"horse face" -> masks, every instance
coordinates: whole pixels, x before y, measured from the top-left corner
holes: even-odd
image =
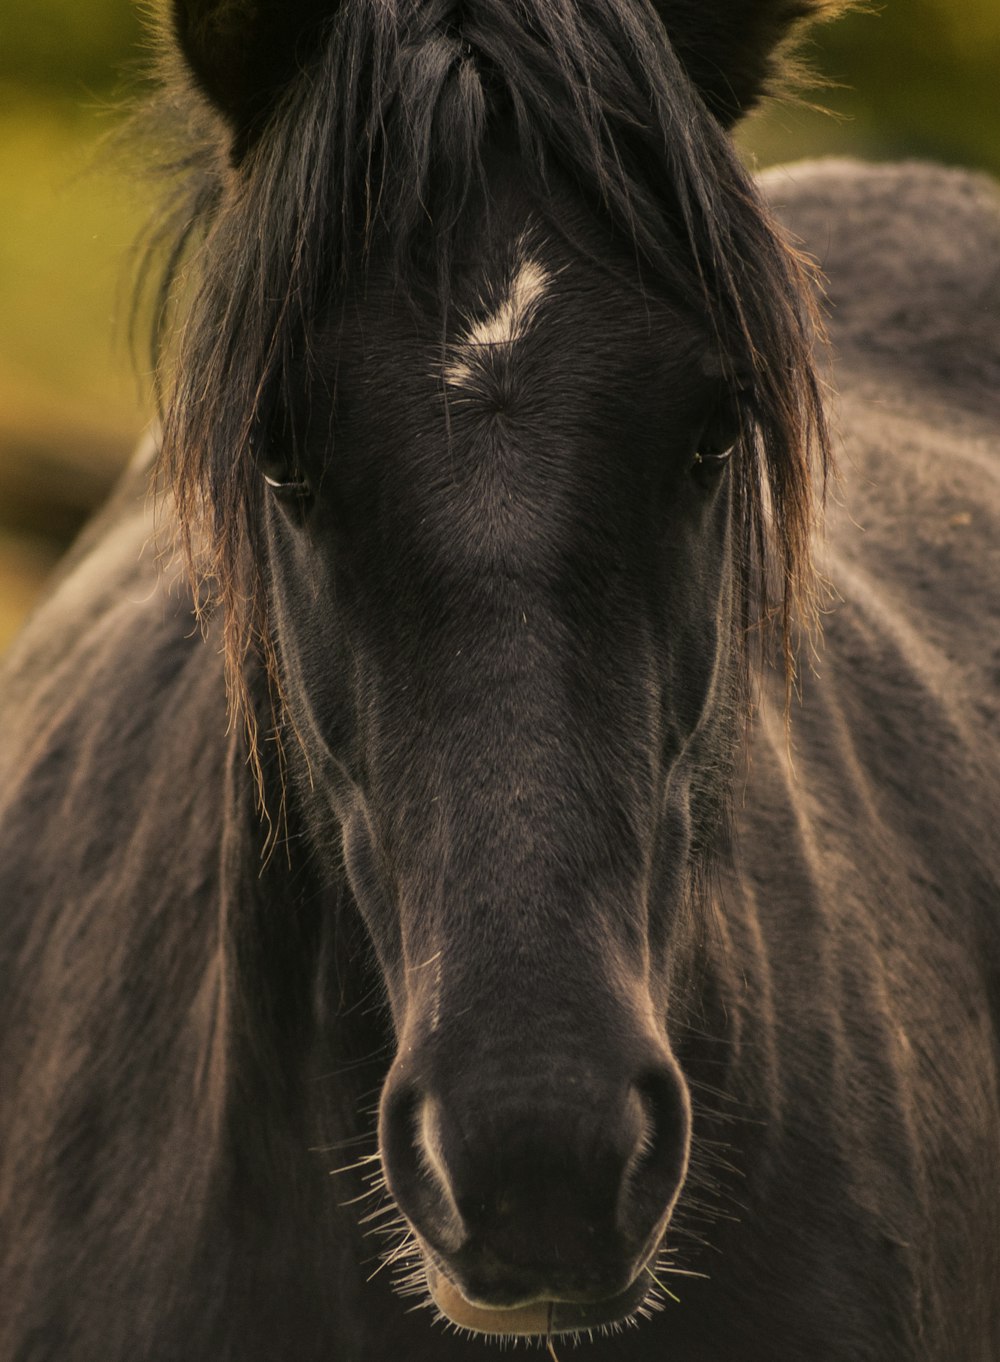
[[[777,236],[722,131],[766,84],[776,43],[826,0],[763,0],[711,14],[681,3],[339,5],[336,0],[172,0],[173,30],[189,77],[212,109],[204,130],[212,145],[178,225],[207,220],[204,271],[181,342],[163,453],[185,525],[205,512],[233,695],[245,706],[254,674],[241,664],[261,644],[287,720],[294,814],[336,893],[348,881],[385,981],[398,1049],[381,1096],[380,1141],[388,1184],[419,1241],[435,1300],[456,1323],[499,1332],[589,1327],[633,1309],[686,1171],[690,1103],[674,1054],[683,973],[695,956],[698,886],[724,810],[748,616],[774,612],[785,626],[808,585],[809,449],[827,449],[800,265]],[[722,375],[745,374],[748,438],[732,461],[739,403]],[[249,435],[268,490],[262,521]],[[712,311],[700,324],[670,293]]]
[[[523,216],[456,275],[447,329],[373,270],[366,288],[313,346],[315,379],[272,427],[261,469],[273,492],[267,514],[282,689],[305,756],[297,781],[315,846],[345,868],[385,976],[399,1048],[381,1099],[380,1141],[389,1187],[419,1237],[436,1301],[455,1322],[502,1332],[584,1327],[629,1313],[651,1285],[644,1268],[657,1246],[685,1174],[690,1120],[687,1092],[666,1033],[673,950],[687,929],[690,892],[713,834],[730,740],[729,454],[738,434],[734,402],[705,334],[677,305],[639,292],[626,259],[618,272],[597,268],[598,250],[572,249]]]

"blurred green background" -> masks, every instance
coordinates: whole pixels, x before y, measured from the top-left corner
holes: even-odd
[[[136,371],[128,345],[128,250],[147,218],[149,191],[101,148],[118,123],[115,106],[149,57],[135,0],[0,0],[0,648],[13,632],[59,553],[112,481],[143,427],[150,408],[148,376]],[[834,117],[811,108],[807,101],[777,104],[748,121],[740,136],[748,157],[761,165],[805,155],[851,153],[876,158],[916,156],[989,168],[1000,175],[1000,0],[879,0],[874,6],[817,32],[809,54],[814,67],[834,83],[814,96]]]

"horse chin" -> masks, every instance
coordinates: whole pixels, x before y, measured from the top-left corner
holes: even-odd
[[[462,1329],[485,1335],[554,1337],[558,1335],[586,1332],[615,1324],[633,1315],[641,1306],[648,1292],[644,1273],[624,1291],[608,1299],[586,1303],[541,1299],[511,1307],[495,1307],[469,1301],[445,1274],[427,1262],[427,1281],[434,1304],[445,1318]]]

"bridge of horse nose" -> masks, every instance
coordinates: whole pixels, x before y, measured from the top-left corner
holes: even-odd
[[[528,1100],[514,1088],[435,1094],[414,1084],[391,1085],[382,1103],[382,1147],[389,1187],[437,1266],[442,1266],[463,1300],[488,1309],[509,1310],[537,1300],[594,1303],[617,1298],[630,1287],[658,1242],[685,1174],[690,1121],[686,1089],[674,1065],[661,1065],[628,1082],[575,1085],[551,1076],[543,1099]]]

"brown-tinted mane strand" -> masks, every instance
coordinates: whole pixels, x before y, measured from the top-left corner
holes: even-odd
[[[744,388],[745,433],[735,481],[740,609],[750,658],[753,622],[777,620],[789,684],[793,675],[793,619],[814,617],[810,542],[814,518],[812,464],[826,472],[829,444],[812,352],[815,323],[811,272],[776,228],[725,134],[691,85],[649,0],[463,0],[350,0],[342,5],[310,68],[301,72],[243,162],[233,170],[219,142],[218,125],[174,84],[173,103],[196,133],[190,171],[175,203],[176,233],[199,244],[172,255],[162,296],[184,284],[185,316],[169,349],[171,369],[163,418],[163,470],[175,496],[186,548],[223,615],[231,700],[253,726],[245,663],[249,654],[261,656],[276,686],[252,435],[277,398],[308,369],[310,339],[348,280],[363,273],[374,237],[391,243],[401,284],[411,276],[417,259],[433,258],[443,289],[472,184],[485,182],[484,156],[492,128],[505,121],[515,134],[527,184],[542,195],[550,168],[559,167],[629,236],[645,271],[707,313],[733,380]]]

